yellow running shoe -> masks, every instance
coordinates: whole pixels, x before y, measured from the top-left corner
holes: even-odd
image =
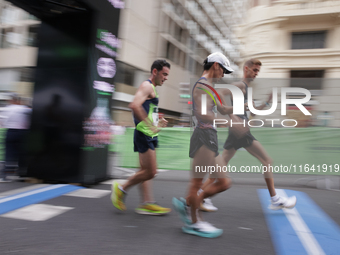
[[[118,209],[125,212],[126,208],[124,201],[124,199],[125,193],[121,190],[119,189],[119,185],[117,181],[116,183],[115,180],[112,184],[112,187],[111,200],[114,206]]]
[[[153,215],[164,215],[172,211],[171,210],[170,208],[165,208],[160,206],[155,203],[146,203],[139,206],[139,207],[135,209],[136,213],[140,214]]]

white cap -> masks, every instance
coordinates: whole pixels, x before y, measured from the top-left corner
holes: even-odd
[[[222,65],[225,70],[224,74],[229,74],[233,72],[234,70],[230,67],[230,63],[226,56],[219,52],[217,52],[210,54],[207,58],[207,62],[216,62]]]

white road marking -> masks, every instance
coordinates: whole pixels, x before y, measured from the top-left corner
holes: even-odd
[[[51,218],[59,215],[74,208],[73,207],[57,206],[50,205],[44,204],[33,204],[7,213],[0,216],[2,217],[16,219],[31,221],[45,221]]]
[[[302,244],[309,255],[323,255],[325,254],[323,250],[308,227],[297,210],[294,208],[292,209],[282,209],[286,216],[296,233]],[[281,189],[276,189],[277,194],[282,197],[287,197],[287,195],[285,191]]]
[[[101,184],[113,184],[111,183],[115,180],[113,179],[112,179],[98,183]]]
[[[27,192],[22,194],[16,195],[13,196],[0,199],[0,204],[6,202],[21,198],[36,194],[47,191],[59,188],[65,186],[67,186],[67,184],[61,184],[57,185],[49,185],[48,187],[36,190],[30,191],[32,192]]]
[[[92,189],[80,189],[78,190],[77,190],[70,192],[66,194],[63,195],[65,196],[82,197],[87,198],[99,198],[103,197],[107,195],[112,192],[110,190],[106,190]]]
[[[108,180],[104,182],[99,183],[102,184],[107,184],[112,185],[112,184],[114,181],[119,183],[121,185],[125,183],[126,181],[127,183],[127,179],[110,179],[112,180]]]
[[[252,230],[254,229],[243,227],[238,227],[239,229],[246,230]]]
[[[13,195],[21,193],[32,190],[44,187],[49,186],[49,184],[35,184],[37,185],[33,185],[22,188],[20,188],[8,191],[0,193],[0,198]]]

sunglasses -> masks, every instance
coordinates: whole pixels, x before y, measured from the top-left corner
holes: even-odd
[[[225,74],[229,74],[230,73],[227,69],[223,67],[224,66],[219,63],[220,66],[223,70],[224,75]]]

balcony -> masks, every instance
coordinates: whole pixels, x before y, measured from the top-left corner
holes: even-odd
[[[335,18],[339,18],[340,8],[340,1],[328,0],[330,1],[303,1],[305,2],[299,1],[280,1],[274,2],[273,6],[276,10],[276,17],[286,18],[290,19],[296,17],[306,17],[306,19],[312,16],[314,17],[317,16],[324,19]]]

